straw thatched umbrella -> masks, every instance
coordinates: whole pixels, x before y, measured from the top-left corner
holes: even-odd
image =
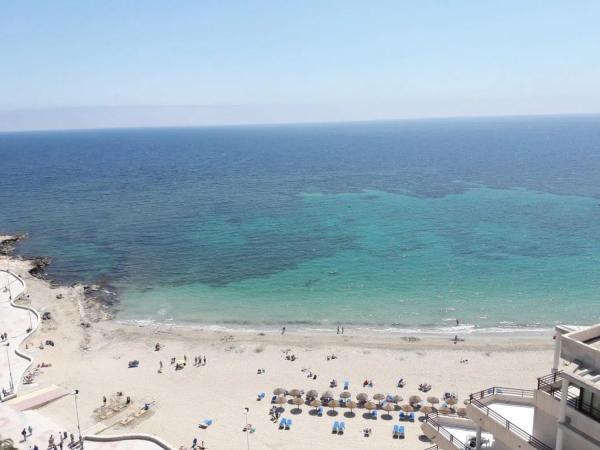
[[[359,393],[356,397],[357,400],[362,401],[367,401],[369,398],[368,394],[364,393]]]
[[[304,404],[304,400],[300,397],[296,397],[292,399],[292,403],[296,405],[298,407]]]
[[[428,397],[427,398],[427,402],[431,404],[432,406],[436,404],[440,403],[440,399],[434,396],[430,396]]]
[[[398,404],[399,403],[400,403],[404,400],[402,396],[400,395],[396,395],[393,397],[393,401]]]
[[[327,406],[335,410],[335,408],[340,406],[340,402],[334,399],[328,402]]]
[[[287,391],[283,388],[277,388],[273,390],[273,394],[277,396],[282,395],[284,395]]]
[[[409,402],[412,406],[412,404],[416,404],[422,401],[421,397],[417,395],[411,395],[409,398]]]
[[[383,409],[389,413],[390,412],[395,410],[395,405],[391,403],[386,403],[383,407]]]
[[[424,413],[425,414],[429,414],[433,412],[433,408],[430,406],[426,405],[420,408],[420,412]]]
[[[318,396],[318,392],[315,390],[309,390],[306,395],[307,398],[316,399]]]
[[[371,401],[369,401],[364,404],[364,408],[368,410],[372,410],[377,408],[377,405]]]
[[[351,400],[346,403],[346,407],[350,409],[351,411],[355,408],[357,407],[357,403],[354,401]]]
[[[345,398],[343,399],[349,398],[353,395],[348,391],[342,391],[344,392],[340,393],[340,398]]]
[[[376,393],[373,397],[374,400],[378,400],[381,405],[381,401],[387,397],[384,394],[380,393]]]
[[[414,412],[414,410],[413,406],[409,404],[404,404],[406,405],[402,405],[401,408],[404,412]]]
[[[284,396],[280,396],[275,399],[275,403],[281,405],[285,404],[287,401],[285,397]]]
[[[324,392],[323,393],[321,397],[321,398],[326,399],[334,398],[333,397],[333,392],[329,390],[328,390]]]
[[[442,407],[438,409],[438,413],[441,414],[448,414],[450,413],[450,409],[446,407]]]
[[[315,399],[310,402],[310,406],[317,408],[321,406],[321,401],[317,399]]]
[[[452,406],[457,404],[458,400],[456,398],[452,397],[451,397],[446,400],[446,403]]]
[[[467,411],[466,408],[462,407],[457,409],[457,414],[462,417],[465,417],[467,415]]]
[[[293,389],[289,391],[288,394],[289,395],[293,397],[300,397],[302,395],[302,391],[298,389]]]

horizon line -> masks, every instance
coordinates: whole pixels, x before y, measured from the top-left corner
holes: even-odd
[[[262,122],[242,121],[234,123],[195,124],[191,125],[186,124],[178,125],[140,125],[134,126],[130,125],[77,127],[69,127],[61,128],[45,127],[25,129],[14,129],[0,130],[0,134],[20,134],[42,132],[96,131],[125,130],[171,129],[220,128],[295,126],[342,125],[378,123],[447,120],[482,119],[507,119],[530,118],[589,117],[600,116],[600,112],[560,112],[524,114],[515,113],[499,114],[473,114],[422,116],[391,118],[357,119],[353,120],[338,119],[311,121],[298,121]],[[49,108],[36,109],[35,111],[43,110],[53,110],[60,109],[69,110],[103,108],[143,108],[147,106],[114,106],[101,107],[83,106],[81,107]],[[182,108],[195,107],[192,105],[182,105],[170,107],[174,108]],[[0,110],[0,114],[7,111],[18,111],[17,110]],[[19,111],[34,111],[30,109],[20,109]]]

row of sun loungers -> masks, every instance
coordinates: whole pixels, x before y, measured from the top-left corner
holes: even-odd
[[[400,412],[399,416],[399,420],[402,421],[407,421],[414,422],[415,420],[415,414],[412,412],[408,413]]]
[[[290,419],[282,418],[279,423],[279,429],[282,430],[284,429],[289,431],[292,425],[292,420]]]
[[[393,438],[397,439],[401,438],[401,439],[405,438],[405,433],[404,426],[400,425],[394,425],[393,430]]]
[[[343,434],[345,430],[345,422],[341,421],[342,422],[335,421],[332,428],[332,434]]]

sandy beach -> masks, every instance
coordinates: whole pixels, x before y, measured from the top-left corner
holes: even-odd
[[[549,372],[552,362],[552,333],[525,336],[506,333],[495,335],[474,334],[467,336],[465,341],[454,344],[451,336],[358,336],[349,326],[341,336],[333,328],[330,334],[308,335],[301,330],[288,327],[287,332],[205,331],[169,326],[133,326],[105,319],[104,310],[85,298],[83,286],[57,286],[28,274],[32,262],[13,258],[9,268],[24,279],[32,306],[41,313],[49,312],[51,317],[25,343],[36,364],[52,364],[37,375],[33,384],[21,386],[20,396],[53,383],[69,390],[78,389],[81,426],[83,434],[147,433],[159,436],[175,448],[190,447],[194,437],[211,449],[241,449],[247,447],[265,449],[346,448],[427,448],[431,444],[421,436],[420,422],[405,423],[405,440],[392,439],[393,424],[398,423],[398,412],[393,413],[393,421],[380,416],[376,421],[363,417],[367,410],[357,409],[353,418],[347,409],[325,410],[323,417],[316,417],[309,406],[283,405],[282,417],[293,419],[291,430],[280,430],[269,416],[271,394],[274,388],[316,390],[320,393],[330,389],[330,380],[337,379],[338,387],[332,390],[337,397],[347,379],[353,396],[360,392],[402,395],[406,401],[413,394],[441,396],[446,392],[456,392],[461,402],[469,393],[493,386],[533,386],[537,377]],[[38,412],[66,428],[75,429],[75,417],[72,398],[66,397],[39,408]],[[122,411],[102,421],[99,416],[104,395],[109,399],[118,391],[131,398],[131,404]],[[145,404],[151,403],[149,412],[124,426],[119,422]],[[331,434],[332,423],[342,420],[347,424],[344,435]],[[184,369],[178,371],[171,363],[172,358],[188,361]],[[428,382],[433,388],[428,394],[418,392],[418,384]],[[247,419],[254,431],[247,435],[243,430],[246,423],[245,407],[249,408]],[[206,365],[194,366],[195,356],[206,357]],[[214,421],[206,430],[198,427],[205,418]],[[128,369],[128,361],[139,360],[139,367]],[[408,381],[404,388],[395,387],[401,377]],[[371,437],[363,437],[363,428],[372,428]],[[52,340],[55,345],[38,348],[45,340]],[[373,381],[374,387],[362,387],[365,379]],[[7,266],[6,257],[0,257],[2,268]],[[260,392],[266,393],[263,401],[256,400]],[[318,375],[316,379],[307,377],[308,372]],[[161,343],[161,350],[155,351],[155,343]],[[295,361],[285,359],[293,353]],[[328,360],[333,353],[337,358]]]

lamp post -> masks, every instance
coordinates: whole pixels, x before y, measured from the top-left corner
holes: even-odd
[[[74,399],[76,415],[77,422],[78,436],[81,450],[82,448],[83,450],[84,446],[81,434],[80,423],[78,410],[77,395],[79,394],[79,390],[77,389],[70,394],[74,396]]]
[[[251,449],[250,448],[249,441],[249,432],[250,432],[248,424],[248,418],[249,408],[247,407],[244,408],[245,420],[246,439],[247,443],[247,450]]]
[[[29,294],[27,294],[27,298],[29,305],[28,309],[29,317],[29,324],[30,324],[29,328],[26,332],[28,333],[32,331],[33,330],[32,315],[32,309],[31,302]]]
[[[5,342],[7,343],[1,344],[6,347],[6,352],[8,365],[10,378],[10,387],[11,395],[14,391],[14,386],[13,381],[12,370],[10,362],[10,355],[9,348],[10,342]]]

